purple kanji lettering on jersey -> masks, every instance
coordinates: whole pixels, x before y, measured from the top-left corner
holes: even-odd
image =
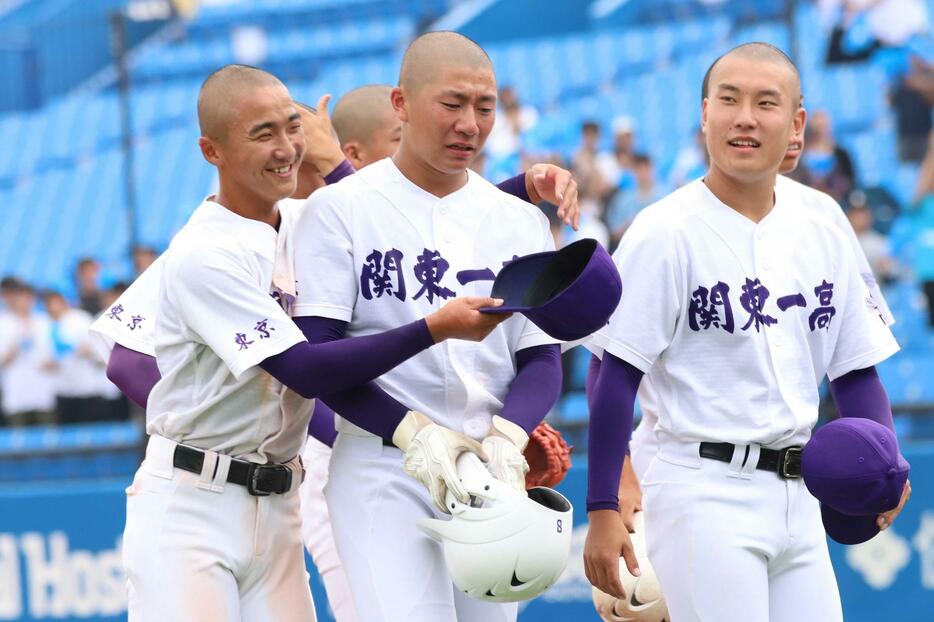
[[[777,319],[764,313],[763,312],[764,305],[770,294],[768,289],[762,284],[758,278],[753,280],[747,278],[742,288],[743,292],[740,297],[740,302],[743,307],[750,315],[749,319],[741,330],[746,330],[753,324],[758,333],[761,325],[768,326],[777,323]]]
[[[414,268],[416,278],[422,285],[421,289],[413,296],[413,301],[426,293],[429,303],[433,302],[435,296],[445,299],[455,296],[455,292],[440,285],[441,280],[449,267],[449,262],[442,257],[438,251],[432,251],[426,248],[417,258],[417,262]]]
[[[136,330],[137,328],[141,328],[140,324],[146,319],[140,315],[135,315],[131,317],[131,322],[127,323],[127,327],[132,331]]]
[[[268,319],[264,319],[259,321],[253,329],[260,334],[260,339],[266,339],[271,337],[270,331],[274,331],[276,329],[273,327],[267,327]]]
[[[832,319],[836,312],[835,307],[831,306],[832,301],[834,284],[822,279],[822,284],[814,288],[814,293],[818,297],[818,301],[821,306],[809,315],[809,326],[811,331],[821,328],[828,330]]]
[[[400,301],[404,301],[406,296],[406,290],[402,268],[403,253],[394,248],[384,253],[374,249],[367,257],[360,276],[361,293],[366,300],[382,297],[384,294],[396,296]]]
[[[242,333],[236,333],[235,342],[239,347],[238,352],[249,348],[247,347],[255,342],[253,341],[248,341],[246,334]]]
[[[779,297],[776,302],[779,309],[784,312],[789,308],[796,306],[799,307],[807,307],[804,296],[800,293]]]
[[[457,281],[462,285],[466,285],[472,282],[481,281],[491,281],[495,280],[496,276],[490,268],[482,268],[484,269],[467,270],[459,271],[456,275]]]
[[[107,318],[122,321],[121,315],[124,311],[122,304],[117,304],[111,308]]]
[[[706,330],[712,326],[722,329],[732,334],[734,330],[734,320],[729,297],[729,286],[723,282],[719,282],[710,289],[700,286],[693,292],[689,308],[689,327],[695,331]],[[721,319],[718,307],[724,311]]]

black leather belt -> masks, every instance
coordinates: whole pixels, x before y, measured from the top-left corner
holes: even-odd
[[[797,479],[801,477],[801,459],[802,447],[793,446],[779,450],[760,448],[759,458],[756,468],[762,470],[773,472],[783,479]],[[732,462],[735,446],[729,443],[722,443],[700,442],[699,456],[726,462]]]
[[[245,486],[250,494],[256,496],[267,496],[271,494],[282,494],[288,492],[291,488],[293,472],[287,466],[280,464],[259,464],[232,458],[226,481],[232,483]],[[175,467],[194,473],[201,473],[204,461],[204,451],[182,445],[177,445],[174,454],[173,463]]]

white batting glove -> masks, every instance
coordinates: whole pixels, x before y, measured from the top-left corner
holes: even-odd
[[[493,415],[490,433],[482,441],[483,449],[489,458],[487,469],[494,478],[507,484],[519,491],[525,491],[525,475],[529,470],[529,466],[524,456],[523,452],[529,441],[529,435],[518,425],[498,415]]]
[[[450,508],[446,507],[445,498],[448,489],[462,503],[469,503],[469,493],[457,474],[456,463],[458,456],[465,452],[472,452],[478,455],[481,459],[486,460],[486,456],[480,443],[462,434],[435,423],[424,414],[416,411],[409,411],[394,432],[392,439],[393,443],[405,452],[403,471],[425,485],[429,491],[435,505],[443,512],[450,513]]]

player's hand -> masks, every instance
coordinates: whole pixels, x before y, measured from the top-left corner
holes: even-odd
[[[445,304],[442,308],[426,317],[428,328],[436,344],[450,338],[461,339],[473,341],[481,341],[485,338],[502,322],[509,318],[512,314],[502,313],[481,313],[479,309],[487,307],[497,307],[503,304],[502,299],[496,299],[488,297],[468,297],[454,298]]]
[[[462,434],[435,423],[425,415],[416,411],[409,411],[393,433],[392,442],[405,452],[403,467],[403,471],[425,485],[429,491],[435,506],[449,514],[451,509],[446,506],[445,498],[448,490],[462,503],[469,503],[469,493],[459,478],[456,467],[456,460],[463,452],[471,451],[486,461],[486,455],[478,442]]]
[[[525,475],[529,470],[529,466],[524,456],[523,452],[529,441],[529,436],[520,426],[498,415],[494,415],[490,431],[482,442],[482,446],[489,459],[487,469],[493,477],[519,491],[525,491]]]
[[[642,510],[642,494],[641,487],[632,465],[631,460],[627,454],[621,474],[620,483],[618,491],[619,505],[619,514],[625,526],[630,533],[634,532],[635,524],[635,513]]]
[[[596,510],[588,514],[589,527],[585,542],[584,555],[585,574],[593,586],[614,597],[623,599],[627,597],[620,578],[619,559],[624,558],[627,567],[633,576],[641,575],[628,531],[622,521],[619,512],[612,510]]]
[[[335,134],[328,112],[328,106],[332,95],[326,94],[319,99],[315,113],[301,105],[296,106],[300,113],[306,146],[303,161],[315,166],[322,176],[326,176],[342,163],[345,158]]]
[[[896,508],[878,515],[876,523],[880,530],[885,530],[893,523],[909,499],[911,494],[911,490],[910,481],[906,481],[900,500]]]
[[[525,176],[526,189],[532,203],[536,204],[542,201],[546,201],[557,206],[557,217],[576,231],[579,225],[580,209],[578,201],[578,185],[569,171],[555,165],[543,163],[537,163],[527,170]]]

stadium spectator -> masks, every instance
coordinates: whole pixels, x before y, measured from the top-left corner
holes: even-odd
[[[830,117],[825,111],[816,111],[809,117],[805,134],[805,147],[801,165],[790,176],[795,179],[831,195],[838,203],[842,203],[856,183],[854,168],[849,153],[835,142]]]
[[[865,201],[858,198],[859,192],[855,192],[849,208],[847,212],[847,216],[855,232],[875,278],[880,284],[887,285],[896,280],[898,273],[898,266],[890,251],[890,244],[888,238],[877,231],[873,228],[874,220],[873,214],[869,206]]]
[[[490,158],[496,160],[523,153],[523,134],[533,129],[538,122],[539,114],[537,110],[530,105],[522,103],[514,89],[508,85],[499,89],[497,106],[498,110],[495,123],[486,144],[486,149]]]
[[[572,163],[572,173],[577,181],[582,202],[586,198],[600,203],[613,188],[603,174],[598,161],[605,158],[609,155],[599,151],[601,129],[598,123],[594,121],[584,121],[581,127],[581,146],[574,155]]]
[[[704,175],[708,164],[708,155],[703,130],[699,127],[694,132],[692,143],[681,148],[676,156],[668,178],[671,187],[677,188]]]
[[[599,153],[597,159],[597,166],[611,193],[616,190],[629,190],[635,186],[634,166],[635,130],[635,124],[631,117],[621,116],[613,120],[613,153]]]
[[[89,422],[104,419],[105,415],[100,395],[106,368],[94,357],[87,332],[94,318],[85,311],[71,307],[63,296],[57,291],[47,291],[42,298],[50,319],[50,333],[55,362],[55,387],[58,422],[64,424]]]
[[[54,378],[52,371],[54,364],[50,327],[46,317],[37,313],[35,309],[35,290],[27,283],[17,282],[10,293],[8,310],[0,315],[0,368],[2,372],[2,407],[7,425],[17,426],[53,423],[55,405]]]
[[[934,330],[934,131],[929,136],[929,148],[921,167],[918,186],[911,215],[915,244],[914,262],[913,266],[914,276],[921,282],[923,291],[927,300],[929,325]]]
[[[915,56],[910,58],[910,71],[905,75],[897,79],[891,97],[895,112],[900,160],[907,162],[920,162],[924,156],[927,146],[927,137],[933,128],[931,115],[934,98],[934,65],[925,62],[919,57]]]
[[[86,257],[79,260],[76,269],[76,277],[79,300],[79,307],[94,316],[100,313],[104,307],[102,302],[100,286],[100,276],[101,268],[99,263],[91,258]]]
[[[134,276],[138,276],[156,260],[158,256],[158,254],[154,248],[146,246],[136,246],[133,250]]]
[[[611,246],[615,247],[639,211],[658,200],[666,194],[666,190],[660,187],[657,181],[655,169],[651,157],[645,154],[637,153],[632,157],[635,184],[632,188],[618,190],[611,200],[606,212],[606,222],[610,232]]]
[[[901,47],[915,35],[924,35],[928,33],[929,25],[927,11],[924,0],[819,0],[818,4],[823,22],[832,28],[827,57],[828,62],[850,62],[864,60],[881,47]]]

